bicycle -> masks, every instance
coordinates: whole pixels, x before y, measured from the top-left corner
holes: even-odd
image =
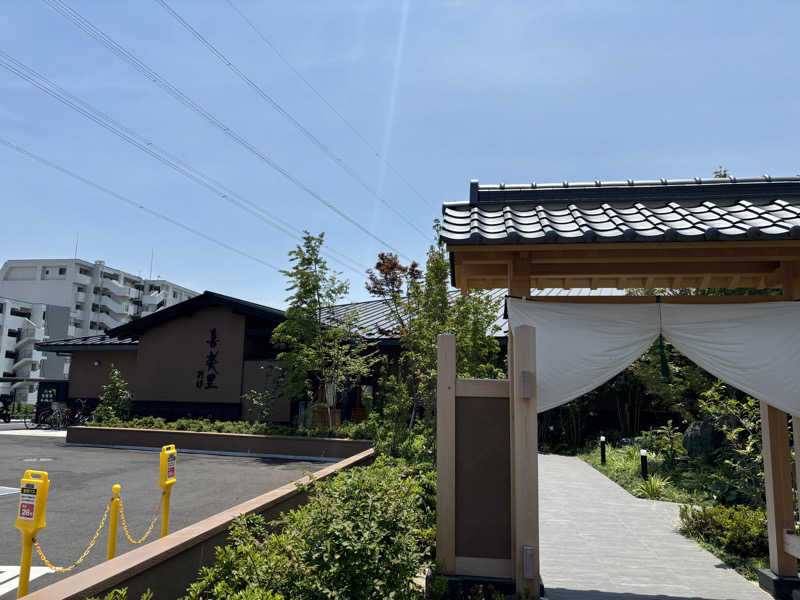
[[[38,429],[53,428],[52,422],[53,410],[51,409],[42,409],[38,415],[38,420],[36,413],[26,413],[23,417],[23,422],[26,429]]]

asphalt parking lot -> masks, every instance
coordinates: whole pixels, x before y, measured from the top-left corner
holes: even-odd
[[[20,533],[13,526],[18,506],[18,483],[26,469],[47,471],[51,482],[47,510],[47,527],[39,533],[38,539],[48,559],[57,566],[65,566],[75,561],[87,546],[99,523],[115,483],[121,484],[125,512],[132,535],[137,538],[143,534],[158,505],[160,494],[157,484],[159,452],[66,446],[61,436],[29,436],[19,432],[9,436],[7,426],[0,428],[0,487],[15,488],[14,493],[0,494],[0,588],[0,600],[16,598],[16,586],[9,590],[8,577],[19,563],[21,544]],[[302,477],[303,472],[323,469],[324,463],[178,453],[177,480],[172,492],[170,530],[174,531],[258,495]],[[106,559],[107,528],[85,561],[73,573]],[[35,590],[66,576],[35,570],[30,589]],[[133,548],[120,530],[116,553],[121,554]],[[34,553],[33,565],[41,567],[42,563]],[[161,526],[157,523],[152,536],[157,536]]]

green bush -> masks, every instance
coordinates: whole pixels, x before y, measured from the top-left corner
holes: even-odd
[[[684,504],[680,509],[680,531],[689,536],[702,540],[728,553],[744,558],[765,556],[768,552],[768,540],[766,512],[761,509],[754,509],[741,505],[729,507],[724,506],[696,507]]]
[[[358,439],[372,439],[374,431],[372,427],[365,423],[354,424],[346,422],[337,428],[310,428],[300,427],[296,428],[268,423],[253,423],[246,421],[214,421],[205,418],[201,419],[183,418],[172,421],[167,421],[163,418],[150,416],[136,417],[129,420],[123,420],[105,412],[99,406],[93,416],[93,421],[87,425],[105,427],[119,427],[139,429],[156,429],[182,431],[229,433],[240,434],[271,435],[284,435],[314,437],[328,437]]]
[[[249,598],[262,600],[281,597],[299,600],[324,598],[333,599],[408,599],[421,597],[421,592],[412,587],[411,580],[428,561],[435,534],[435,512],[432,504],[435,493],[435,472],[429,468],[410,467],[392,459],[380,457],[373,466],[353,469],[340,473],[330,480],[316,483],[311,491],[308,503],[292,511],[270,526],[258,515],[247,515],[239,518],[231,528],[231,543],[218,549],[216,564],[201,571],[199,579],[189,587],[187,599],[196,600],[219,598]]]
[[[653,500],[662,500],[667,496],[668,489],[672,482],[669,477],[664,477],[657,474],[649,475],[647,480],[641,482],[634,492],[635,495],[642,498]]]

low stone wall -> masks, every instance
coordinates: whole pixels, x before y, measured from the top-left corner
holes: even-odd
[[[259,435],[124,428],[90,427],[70,427],[67,432],[66,444],[135,448],[159,448],[168,444],[175,444],[179,451],[191,451],[215,453],[248,454],[267,457],[335,460],[349,457],[372,447],[372,442],[368,440],[357,440],[292,436]]]
[[[183,595],[189,584],[195,580],[201,567],[213,564],[215,557],[215,548],[225,544],[228,539],[227,530],[233,520],[241,514],[258,513],[270,520],[307,501],[307,492],[299,490],[293,482],[257,497],[91,568],[27,595],[27,600],[82,600],[90,596],[99,596],[115,588],[127,587],[129,600],[137,600],[145,590],[152,589],[157,600],[177,598]],[[327,478],[346,468],[370,464],[373,459],[373,449],[368,449],[325,468],[314,474],[314,481]],[[298,482],[307,484],[311,480],[306,476]]]

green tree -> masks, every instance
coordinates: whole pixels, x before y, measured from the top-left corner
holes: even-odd
[[[123,377],[120,371],[112,364],[109,376],[109,383],[104,385],[101,392],[98,406],[94,414],[94,420],[101,422],[116,418],[124,421],[130,418],[131,412],[131,395],[128,389],[128,384]]]
[[[414,263],[404,267],[395,254],[380,253],[375,269],[368,271],[367,291],[389,303],[393,322],[391,329],[400,340],[401,354],[392,364],[384,363],[376,397],[377,414],[372,417],[380,429],[375,438],[387,440],[388,452],[394,455],[412,455],[419,459],[419,451],[429,456],[433,446],[433,427],[435,416],[437,357],[437,335],[444,333],[455,333],[457,370],[459,377],[500,377],[503,372],[496,363],[500,345],[494,335],[499,328],[496,324],[499,305],[487,292],[474,291],[458,296],[449,290],[449,262],[445,246],[438,241],[429,247],[424,272]]]
[[[356,326],[358,315],[352,312],[340,314],[333,308],[346,297],[349,291],[349,283],[341,278],[339,273],[331,271],[321,253],[325,233],[315,236],[306,231],[302,243],[289,253],[292,267],[282,273],[288,278],[289,306],[286,311],[286,320],[274,329],[272,343],[282,350],[277,357],[284,362],[288,372],[283,381],[282,391],[290,400],[308,400],[313,403],[321,400],[327,390],[337,394],[349,382],[368,375],[375,360],[375,355]],[[332,424],[330,403],[328,405],[328,424]]]

